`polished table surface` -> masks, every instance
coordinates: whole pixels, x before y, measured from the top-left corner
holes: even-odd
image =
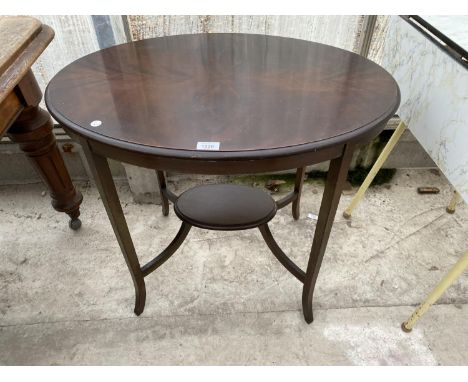
[[[158,154],[161,148],[174,150],[171,155],[185,157],[204,155],[197,149],[197,142],[219,142],[219,155],[236,157],[242,151],[244,157],[265,154],[265,150],[288,148],[292,151],[304,151],[353,140],[369,133],[377,134],[376,128],[393,114],[398,104],[399,94],[398,86],[390,75],[376,64],[356,54],[321,44],[300,40],[262,35],[236,34],[199,34],[150,39],[108,48],[81,58],[59,72],[49,84],[45,96],[49,109],[56,119],[81,134],[97,141],[110,142],[124,148]],[[218,154],[209,153],[211,159]],[[102,122],[98,127],[93,121]]]
[[[357,146],[368,142],[382,130],[399,105],[400,95],[398,86],[389,73],[374,63],[356,54],[332,47],[306,41],[272,36],[241,34],[201,34],[157,38],[108,48],[79,59],[65,68],[52,79],[46,91],[45,99],[49,110],[67,132],[81,143],[135,286],[135,314],[143,313],[146,299],[145,277],[162,265],[177,249],[188,235],[191,225],[220,230],[258,228],[272,253],[289,272],[304,284],[302,299],[304,318],[309,323],[313,321],[312,304],[313,292],[351,159]],[[169,246],[147,264],[141,266],[119,201],[108,163],[109,158],[157,170],[164,216],[169,213],[169,200],[175,203],[176,214],[182,221],[181,228]],[[299,219],[301,193],[306,165],[331,160],[307,268],[305,272],[287,257],[273,237],[267,225],[276,212],[292,202],[293,219]],[[190,190],[179,197],[167,189],[164,171],[216,174],[255,173],[297,168],[294,191],[277,202],[259,190],[216,185]]]

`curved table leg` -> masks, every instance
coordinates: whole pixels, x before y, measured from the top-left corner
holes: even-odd
[[[188,234],[192,226],[186,222],[182,222],[182,224],[176,236],[168,246],[168,247],[152,260],[150,261],[141,268],[143,276],[146,276],[151,273],[159,267],[173,255],[183,242]]]
[[[300,216],[300,201],[302,190],[305,175],[306,167],[302,167],[297,169],[294,189],[295,198],[292,205],[292,213],[294,220],[298,220]]]
[[[162,207],[162,212],[164,216],[168,216],[169,212],[169,201],[167,197],[165,192],[167,188],[165,176],[164,171],[156,170],[157,176],[160,194]]]
[[[313,320],[312,303],[314,288],[331,230],[345,180],[346,180],[348,170],[352,157],[353,151],[353,147],[346,145],[344,149],[342,156],[331,161],[328,173],[320,209],[309,259],[304,283],[302,299],[303,313],[307,323],[311,323]]]
[[[135,290],[135,306],[134,311],[136,315],[140,315],[144,309],[146,297],[146,291],[143,272],[142,272],[130,234],[110,170],[107,159],[92,152],[86,141],[81,140],[81,143],[103,203],[122,252],[133,281]]]
[[[292,203],[292,214],[294,219],[298,220],[300,216],[300,199],[301,197],[303,184],[305,176],[306,167],[296,169],[296,174],[294,190],[282,198],[276,201],[277,209],[281,209],[291,203]]]
[[[305,272],[298,267],[281,249],[273,237],[269,228],[267,224],[264,224],[258,227],[266,243],[274,255],[282,265],[300,281],[304,284],[305,276]]]

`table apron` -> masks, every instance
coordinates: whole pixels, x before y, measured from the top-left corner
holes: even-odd
[[[20,99],[15,92],[11,92],[4,100],[0,102],[0,138],[1,138],[21,112],[24,108],[24,105],[22,104]]]
[[[344,145],[339,145],[314,151],[290,155],[254,159],[236,160],[221,159],[215,160],[190,159],[171,157],[167,157],[135,152],[130,151],[84,138],[76,135],[70,132],[79,142],[87,143],[93,152],[101,156],[119,161],[146,168],[195,174],[218,175],[256,173],[294,169],[323,162],[329,160],[340,157],[343,153]]]

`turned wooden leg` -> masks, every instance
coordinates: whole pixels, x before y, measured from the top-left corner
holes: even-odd
[[[353,153],[353,148],[349,146],[345,146],[342,156],[331,161],[328,173],[320,209],[309,259],[304,283],[302,299],[303,312],[306,322],[310,324],[313,320],[312,303],[314,289],[333,223],[339,201]]]
[[[12,141],[19,144],[20,149],[24,152],[49,189],[52,200],[52,205],[56,211],[67,213],[71,219],[69,224],[71,228],[76,230],[81,226],[81,222],[78,218],[80,214],[79,208],[82,201],[82,196],[80,192],[76,190],[72,182],[56,143],[55,137],[52,131],[53,124],[49,114],[44,110],[36,106],[30,106],[25,108],[7,132],[7,134]]]

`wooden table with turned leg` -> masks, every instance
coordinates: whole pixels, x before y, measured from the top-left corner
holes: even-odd
[[[45,94],[48,109],[70,135],[82,145],[108,215],[133,280],[136,293],[135,314],[143,313],[146,297],[145,278],[170,258],[187,236],[192,226],[215,230],[234,230],[258,228],[273,254],[303,285],[302,305],[306,323],[313,321],[312,302],[314,289],[353,152],[358,145],[365,144],[381,132],[398,107],[400,99],[399,89],[393,78],[378,65],[356,54],[325,45],[301,40],[253,34],[199,34],[157,38],[116,46],[85,56],[66,67],[51,80]],[[174,203],[174,212],[182,222],[180,230],[167,248],[147,264],[140,265],[109,168],[108,158],[156,170],[162,195],[163,216],[169,214],[169,202]],[[330,160],[330,165],[307,267],[304,271],[287,257],[267,227],[277,210],[291,204],[294,219],[299,219],[300,199],[306,166]],[[198,174],[234,174],[261,173],[297,168],[295,187],[291,194],[276,202],[264,191],[244,186],[222,185],[197,186],[177,196],[167,188],[164,170]]]
[[[68,214],[70,218],[69,226],[73,229],[77,229],[82,225],[79,219],[82,196],[74,187],[56,143],[52,120],[48,112],[40,108],[39,104],[42,98],[42,93],[31,70],[31,66],[53,39],[54,33],[52,29],[34,18],[21,16],[15,17],[1,16],[0,21],[0,40],[2,48],[0,55],[0,139],[5,133],[14,142],[19,144],[20,149],[25,153],[33,166],[49,189],[54,209]]]

